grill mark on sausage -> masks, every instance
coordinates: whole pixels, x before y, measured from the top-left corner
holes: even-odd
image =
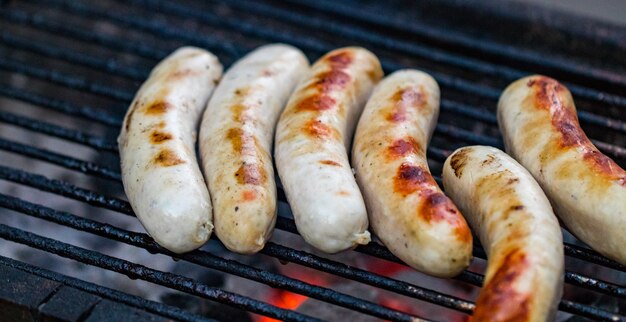
[[[330,69],[314,76],[314,80],[306,87],[315,91],[315,92],[300,101],[297,107],[297,111],[322,111],[331,109],[337,105],[336,100],[329,95],[330,92],[343,89],[349,84],[352,78],[345,70],[352,63],[353,59],[352,54],[347,51],[342,51],[328,56],[322,60],[328,62]]]
[[[173,151],[169,149],[165,148],[159,151],[154,157],[153,162],[158,166],[166,167],[173,166],[186,163],[186,161],[184,160]]]
[[[341,166],[341,164],[335,161],[331,160],[322,160],[318,162],[325,165],[337,166]]]
[[[337,131],[330,126],[326,125],[322,121],[314,119],[310,119],[305,125],[304,130],[307,135],[320,139],[326,139],[334,136],[338,136]]]
[[[574,102],[570,102],[561,95],[567,91],[558,81],[547,77],[538,77],[528,81],[527,86],[533,88],[535,92],[534,105],[538,108],[546,110],[550,113],[552,126],[561,134],[561,138],[557,146],[561,149],[581,148],[584,161],[588,163],[595,172],[601,174],[622,186],[626,186],[626,172],[611,159],[599,151],[588,138],[580,126],[575,110],[575,106],[567,104]],[[547,158],[559,152],[548,149],[545,154]]]
[[[257,155],[257,142],[252,136],[240,128],[230,128],[226,134],[226,138],[231,141],[231,144],[234,152],[237,156],[246,155]],[[258,158],[259,163],[243,163],[235,173],[235,176],[240,184],[248,184],[259,185],[264,184],[267,180],[267,175],[265,170],[262,166],[262,159]]]
[[[330,63],[333,67],[340,68],[345,68],[350,65],[353,61],[353,53],[348,50],[341,50],[325,57],[324,59]]]
[[[226,137],[231,143],[233,150],[236,154],[244,155],[249,155],[255,152],[256,143],[254,137],[240,128],[231,128],[226,132]]]
[[[226,138],[230,140],[233,150],[240,153],[243,150],[244,146],[244,141],[247,141],[247,139],[244,135],[243,130],[239,128],[232,128],[228,130],[226,134]]]
[[[240,123],[244,123],[251,120],[251,116],[246,112],[251,108],[243,103],[236,103],[231,106],[231,108],[233,116],[233,120]]]
[[[351,80],[351,76],[341,69],[331,68],[330,70],[316,75],[316,81],[311,83],[308,87],[316,89],[323,93],[329,92],[330,91],[343,89]]]
[[[154,130],[150,135],[150,139],[153,144],[159,144],[172,139],[173,137],[171,133]]]
[[[399,167],[397,171],[397,174],[394,178],[394,191],[403,195],[404,196],[408,195],[418,190],[422,184],[436,184],[433,178],[426,170],[419,166],[413,165],[404,161]]]
[[[493,154],[489,154],[485,157],[488,157],[482,161],[481,162],[481,166],[485,166],[493,164],[495,161],[496,163],[496,158]]]
[[[453,170],[456,177],[459,178],[463,175],[463,170],[467,163],[467,154],[471,152],[471,148],[463,148],[455,153],[452,157],[450,161],[450,165]]]
[[[453,227],[455,236],[461,241],[468,242],[471,240],[471,233],[468,226],[455,205],[450,199],[441,192],[437,190],[427,190],[422,196],[423,200],[418,208],[417,213],[425,222],[432,224],[444,221],[448,223]]]
[[[476,308],[470,321],[500,321],[517,322],[528,321],[530,316],[530,295],[521,293],[514,288],[516,282],[528,268],[529,264],[525,253],[521,249],[517,248],[511,250],[504,256],[495,273],[482,289],[476,302]]]
[[[386,118],[388,121],[396,123],[406,121],[408,110],[414,108],[422,108],[427,102],[427,95],[422,86],[418,87],[408,87],[400,89],[393,94],[391,98],[392,105],[390,108],[390,112]]]
[[[332,109],[336,104],[336,100],[331,97],[330,96],[318,93],[310,95],[303,99],[299,102],[296,108],[297,111],[312,111],[317,112]]]
[[[242,193],[242,199],[245,201],[252,201],[256,199],[257,195],[255,191],[251,190],[244,190]]]
[[[191,69],[187,68],[188,69],[177,70],[171,73],[167,76],[167,79],[172,80],[174,80],[186,77],[191,75],[195,73],[195,71]]]
[[[174,108],[175,107],[171,104],[165,101],[157,100],[145,108],[145,114],[148,115],[156,116],[161,115],[165,113],[169,110]]]
[[[132,119],[133,115],[135,111],[138,107],[139,103],[139,101],[135,101],[132,106],[126,118],[125,123],[125,128],[127,132],[130,130]]]
[[[379,81],[383,76],[383,73],[379,66],[375,66],[367,70],[366,73],[371,81],[375,83]]]
[[[388,159],[396,159],[407,155],[420,153],[422,151],[420,146],[418,142],[412,137],[398,139],[391,144],[387,149],[385,154]]]
[[[264,184],[267,180],[267,175],[264,168],[260,167],[258,163],[243,163],[236,172],[235,176],[239,184],[246,184],[259,185]]]

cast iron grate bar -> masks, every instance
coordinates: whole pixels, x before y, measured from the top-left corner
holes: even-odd
[[[83,143],[96,148],[103,148],[112,151],[117,151],[117,145],[113,142],[107,142],[103,139],[99,139],[75,130],[70,130],[54,125],[36,121],[25,117],[12,116],[5,112],[6,116],[0,117],[0,121],[10,123],[37,131],[47,131],[43,133],[56,135],[63,138],[70,139],[75,138],[78,142]],[[72,88],[81,89],[90,88],[88,89],[98,88],[97,93],[114,98],[121,99],[117,94],[125,96],[125,101],[131,101],[134,95],[130,92],[123,91],[106,85],[92,83],[76,77],[76,76],[64,74],[46,69],[28,66],[27,68],[35,73],[24,72],[25,75],[39,77],[56,83],[58,76],[70,81],[61,81],[62,84]],[[461,140],[473,144],[489,145],[501,148],[503,147],[501,138],[479,134],[449,125],[442,123],[438,123],[436,127],[436,132],[452,138]],[[615,145],[595,140],[592,141],[604,152],[614,157],[621,158],[626,157],[626,150]],[[456,104],[453,108],[458,111],[462,111],[463,105]],[[0,59],[0,68],[3,68],[2,63],[2,59]],[[63,108],[68,108],[69,104],[64,104]],[[450,106],[443,104],[444,110]],[[492,122],[494,117],[489,118],[484,117]],[[49,79],[46,75],[55,75]],[[474,113],[465,113],[472,117]],[[21,73],[23,72],[20,68],[17,72]],[[28,95],[18,95],[22,98]],[[16,97],[15,92],[10,95]],[[72,109],[73,114],[78,112]],[[78,82],[71,81],[76,79]],[[57,103],[55,107],[59,107]]]
[[[24,38],[12,35],[8,32],[4,31],[0,33],[0,42],[12,48],[28,51],[52,58],[63,60],[70,61],[76,64],[112,73],[138,81],[145,79],[150,70],[138,68],[132,65],[122,64],[118,61],[111,59],[99,59],[90,55],[83,54],[75,51],[66,50],[51,43],[39,42],[33,42],[29,39]]]
[[[286,290],[381,318],[402,321],[411,321],[415,317],[392,310],[380,305],[322,287],[303,282],[283,275],[273,273],[242,264],[236,261],[215,256],[207,252],[199,250],[183,254],[172,253],[156,244],[153,239],[146,234],[129,231],[110,225],[87,219],[71,214],[21,200],[17,198],[0,194],[0,206],[9,209],[52,222],[138,247],[153,253],[158,253],[180,259],[209,268],[215,269],[274,287]]]
[[[269,29],[267,26],[260,28],[256,25],[240,20],[233,20],[216,16],[208,12],[203,12],[173,5],[167,7],[167,12],[172,13],[184,18],[192,17],[213,26],[235,30],[265,40],[289,43],[307,51],[321,54],[334,49],[332,45],[298,35],[289,34],[285,31]],[[112,13],[102,10],[96,10],[79,3],[60,0],[52,0],[44,2],[49,5],[61,8],[65,11],[97,19],[105,19],[117,22],[123,25],[132,27],[138,24],[150,24],[137,16],[126,16]],[[442,85],[450,88],[495,100],[499,97],[500,91],[497,89],[475,84],[456,77],[424,69],[422,69],[430,74]],[[381,62],[385,71],[392,71],[408,67],[381,57]],[[197,34],[181,30],[181,39],[192,38]],[[158,35],[169,36],[157,30],[149,30]],[[41,3],[40,0],[30,0],[36,3]]]
[[[156,61],[161,59],[169,54],[170,50],[155,47],[154,45],[149,46],[141,43],[120,41],[119,37],[110,36],[95,32],[84,30],[75,26],[53,22],[50,18],[40,13],[31,13],[18,10],[12,9],[0,11],[0,17],[17,24],[29,25],[38,29],[58,36],[62,36],[74,39],[91,44],[95,44],[121,52],[128,53]]]
[[[140,247],[154,253],[160,253],[172,256],[198,264],[254,280],[311,297],[321,299],[331,303],[328,299],[333,297],[321,298],[318,292],[311,291],[311,288],[319,290],[323,288],[307,284],[299,285],[297,280],[286,280],[281,277],[232,261],[222,259],[202,251],[196,251],[182,255],[172,254],[158,246],[149,236],[120,229],[116,227],[38,205],[23,201],[17,198],[0,195],[0,206],[63,225]],[[427,301],[470,314],[473,307],[472,303],[440,294],[421,294],[419,287],[403,282],[386,278],[376,274],[343,265],[320,257],[272,243],[269,243],[263,253],[282,260],[300,264],[333,274],[396,292],[400,294],[421,298],[426,296]],[[588,314],[590,308],[565,300],[563,306],[569,313]],[[614,321],[617,316],[600,310],[593,313],[591,317]],[[467,272],[480,283],[483,277],[479,274]],[[400,261],[387,252],[392,261]]]
[[[241,57],[241,52],[227,40],[212,38],[205,35],[193,34],[184,29],[172,26],[160,21],[142,19],[142,17],[135,15],[133,16],[125,15],[119,12],[102,12],[102,14],[110,19],[126,26],[154,34],[174,40],[183,41],[188,44],[213,50],[221,57]],[[55,0],[41,2],[40,0],[32,0],[31,2],[44,5],[61,6],[76,13],[80,13],[84,16],[93,16],[97,12],[82,4],[77,2],[67,3]]]
[[[108,197],[85,189],[74,186],[66,182],[51,179],[19,170],[0,166],[0,178],[30,186],[41,190],[58,194],[99,207],[133,216],[133,212],[128,202],[115,198]],[[568,272],[566,276],[566,282],[600,292],[619,297],[626,297],[626,289],[614,284],[606,282],[575,273]],[[387,260],[403,264],[400,260],[394,256],[385,248],[379,244],[371,243],[373,244],[357,247],[358,251]],[[277,221],[277,228],[296,234],[298,234],[293,221],[285,218],[279,217]],[[474,256],[485,259],[487,257],[481,248],[474,252]],[[464,281],[475,284],[475,278],[471,276],[460,276]]]
[[[378,47],[408,55],[419,57],[434,62],[465,69],[469,71],[503,79],[510,82],[531,73],[506,66],[491,63],[469,57],[464,57],[435,48],[422,45],[417,42],[410,42],[398,39],[394,39],[392,35],[377,32],[335,21],[323,20],[310,15],[302,14],[292,10],[288,11],[275,6],[270,6],[254,1],[247,1],[219,0],[236,9],[255,15],[262,15],[280,21],[286,21],[292,24],[301,25],[314,30],[325,30],[327,33],[356,40],[367,44],[373,47]],[[565,83],[573,94],[588,99],[606,101],[610,94],[572,84]],[[155,1],[149,0],[130,0],[139,4],[139,5]],[[608,102],[615,99],[611,97]]]
[[[17,115],[9,112],[0,111],[0,122],[11,124],[37,132],[50,135],[56,137],[91,147],[95,149],[99,149],[111,152],[117,152],[117,143],[98,137],[75,130],[69,129],[56,125],[31,118]]]
[[[298,321],[323,321],[306,315],[274,306],[267,303],[209,286],[186,277],[154,269],[128,261],[65,243],[5,225],[0,223],[0,238],[22,244],[80,262],[113,271],[127,276],[132,279],[140,279],[193,295],[208,299],[252,312],[283,320]]]
[[[5,167],[0,167],[0,178],[30,186],[45,191],[51,192],[101,207],[132,215],[132,211],[127,202],[98,194],[72,185],[63,181],[51,180],[44,177]],[[61,48],[33,45],[22,39],[2,31],[0,41],[6,45],[67,62],[111,73],[133,80],[141,80],[138,70],[127,72],[119,71],[123,66],[117,65],[115,60],[104,58],[97,58],[73,53]],[[81,172],[119,181],[119,172],[84,161],[12,141],[0,139],[0,149],[38,159]],[[72,115],[99,122],[111,126],[119,126],[121,119],[86,106],[77,106],[70,103],[56,100],[50,100],[33,93],[26,93],[10,87],[8,91],[3,90],[0,95],[21,100]],[[94,147],[98,145],[108,146],[105,150],[116,151],[116,143],[107,140],[43,122],[29,124],[29,118],[1,112],[0,121]],[[159,59],[169,51],[133,43],[128,46],[117,38],[80,31],[74,31],[70,26],[63,29],[61,25],[55,25],[62,35],[95,43],[151,59]],[[566,271],[565,279],[568,283],[622,298],[626,295],[625,289],[617,285],[593,279]],[[278,250],[278,254],[296,254],[290,259],[283,259],[311,267],[330,265],[332,270],[346,266],[342,264],[321,258],[317,261],[313,255],[271,243],[264,251],[270,252]],[[620,316],[588,306],[564,300],[560,305],[561,310],[596,319],[611,320],[621,320]],[[626,272],[624,267],[590,250],[581,247],[565,244],[566,255],[582,259]],[[493,141],[481,144],[501,145],[499,138],[480,135],[449,125],[443,124],[436,131],[449,137],[467,140],[467,135],[476,135],[468,140],[475,143]],[[489,112],[480,113],[478,108],[443,100],[442,110],[454,111],[491,125],[495,125],[495,117]],[[127,25],[140,30],[179,41],[181,35],[191,36],[195,33],[176,28],[179,35],[157,30],[156,26],[170,27],[160,22],[144,21],[135,17],[136,23]],[[44,24],[53,25],[43,15],[0,11],[0,18],[11,14],[11,19],[23,24],[43,29]],[[626,123],[585,112],[579,112],[581,120],[623,132],[626,127]],[[356,251],[392,261],[399,261],[380,244],[371,244],[364,247],[359,247]],[[263,39],[273,39],[271,33],[276,31],[249,29],[252,25],[244,21],[243,27],[238,27],[227,24],[225,29],[238,31]],[[442,74],[449,83],[443,84],[464,91],[473,90],[472,85],[456,77]],[[54,74],[36,74],[40,71],[23,64],[19,67],[21,74],[27,74],[54,82]],[[7,233],[10,238],[23,238],[24,234],[38,238],[46,238],[5,226],[0,226],[0,234]],[[466,271],[456,279],[478,286],[482,283],[482,275]],[[143,236],[145,243],[158,247],[146,235],[120,231],[118,237],[130,240]],[[223,44],[215,43],[217,49],[227,51],[234,49],[230,57],[239,57],[246,47],[233,45],[226,49]],[[281,229],[296,233],[293,221],[285,218],[278,218],[277,227]],[[626,155],[623,149],[603,142],[594,142],[602,148],[612,150],[615,155]],[[433,147],[428,152],[437,160],[442,160],[449,152],[444,149]],[[80,4],[54,0],[57,5],[65,8],[69,6],[80,11],[88,8]],[[65,82],[69,86],[84,92],[71,80],[82,79],[69,75],[62,75],[71,77],[64,80],[57,77],[56,82]],[[187,7],[172,5],[163,14],[172,14],[186,18],[186,14],[174,12],[176,8],[191,10]],[[225,28],[219,23],[228,22],[234,24],[234,20],[223,17],[213,17],[217,23],[216,27]],[[312,38],[303,37],[302,41],[317,46],[329,46]],[[494,90],[484,86],[484,98],[493,99]],[[416,298],[436,296],[437,292],[426,290],[425,295],[408,295]],[[152,4],[159,5],[164,2],[157,1],[135,0],[135,4]],[[77,247],[66,256],[80,256],[82,251],[91,252]],[[196,13],[197,19],[203,22],[211,15]],[[467,302],[455,304],[464,306],[456,309],[462,311],[469,305],[471,313],[472,304]],[[387,61],[384,67],[403,67],[398,64]],[[380,276],[382,284],[397,281]],[[363,271],[367,280],[377,276],[372,273]],[[485,258],[482,250],[476,250],[473,255]],[[298,35],[277,32],[278,36],[291,37]],[[360,30],[347,28],[343,34],[349,34]],[[407,48],[399,47],[393,50],[401,52]],[[444,299],[449,301],[450,297],[444,294],[440,294]],[[18,202],[24,202],[19,199],[4,196]],[[0,67],[7,62],[7,60],[0,60]],[[142,274],[146,272],[143,268],[139,268]],[[14,66],[3,66],[10,70]],[[117,98],[122,101],[130,101],[127,99]],[[115,20],[109,16],[104,19]],[[128,22],[117,21],[123,25]],[[87,83],[79,86],[91,86]],[[65,246],[76,247],[71,245],[63,245],[62,250]],[[96,256],[105,256],[95,252]],[[392,42],[390,46],[398,46]],[[308,48],[315,52],[316,48]],[[455,63],[442,62],[451,65]],[[0,198],[3,202],[9,200]],[[123,211],[113,209],[117,207]],[[99,225],[105,224],[92,222]]]
[[[50,69],[33,66],[24,62],[0,57],[0,69],[29,76],[73,89],[98,95],[122,101],[131,101],[134,96],[134,92],[114,88],[107,85],[90,82],[85,78],[56,71]]]
[[[491,54],[508,60],[513,59],[526,65],[565,74],[577,78],[610,84],[617,88],[623,88],[626,84],[626,80],[624,76],[588,66],[579,65],[571,61],[549,56],[517,47],[502,44],[482,38],[479,40],[447,29],[443,30],[414,20],[410,21],[391,19],[384,15],[380,15],[367,10],[362,10],[358,7],[346,5],[340,2],[324,0],[313,1],[291,0],[285,0],[287,2],[318,11],[327,13],[367,25],[372,25],[393,32],[407,33],[413,36],[417,36],[435,43],[467,49],[481,53]]]
[[[589,112],[585,111],[578,111],[579,118],[584,122],[614,129],[621,132],[626,133],[626,122],[616,120],[602,116],[599,116]],[[457,109],[465,115],[475,116],[476,114],[480,114],[475,111],[471,111],[469,105],[465,109],[465,105],[460,105],[463,108]],[[107,65],[106,61],[103,62],[99,61],[97,65]],[[55,51],[61,51],[64,49],[56,48]],[[442,102],[442,108],[446,106],[445,102]],[[244,48],[239,50],[244,51]]]
[[[583,111],[579,111],[579,117],[581,121],[617,130],[621,132],[626,133],[626,122],[624,122],[601,116],[595,115],[589,112]],[[499,94],[499,90],[494,90],[492,94],[492,99],[497,99]],[[242,53],[246,50],[242,48],[238,48]],[[102,13],[105,14],[105,18],[111,18],[106,13]],[[402,68],[402,66],[396,67],[396,69]],[[601,95],[602,97],[606,97],[606,95]]]
[[[44,191],[62,195],[69,198],[84,202],[94,206],[103,208],[129,215],[133,215],[132,209],[128,203],[119,199],[104,196],[59,180],[49,179],[43,176],[8,167],[0,166],[0,179],[3,179],[22,184]],[[565,254],[572,257],[577,258],[621,271],[626,273],[626,267],[603,256],[592,250],[578,246],[565,243]],[[367,251],[375,256],[391,260],[396,257],[385,258],[380,256],[392,255],[385,248],[377,249],[373,246],[361,246],[356,249],[362,249]],[[287,223],[279,218],[277,222],[277,227],[282,230],[298,233],[292,220]],[[481,250],[480,254],[475,252],[475,255],[483,258],[487,255]]]
[[[34,266],[6,257],[0,255],[0,265],[4,265],[13,268],[41,277],[58,282],[66,286],[72,287],[110,300],[125,304],[163,316],[182,321],[191,322],[218,322],[207,318],[192,314],[179,308],[160,303],[147,300],[143,298],[98,285]]]
[[[266,40],[290,43],[301,48],[319,52],[326,52],[331,50],[335,47],[319,40],[315,41],[313,47],[309,44],[313,38],[309,38],[274,29],[268,27],[260,28],[256,25],[237,19],[232,19],[212,14],[207,10],[198,10],[176,3],[159,0],[130,0],[131,5],[144,9],[148,7],[160,11],[171,13],[184,18],[192,17],[208,24],[219,27],[220,26],[239,31],[245,34]],[[497,100],[501,90],[484,86],[477,85],[463,79],[423,68],[423,70],[429,73],[441,84],[455,89],[467,91],[476,95],[480,95]],[[589,89],[585,89],[576,94],[614,105],[626,106],[626,97],[618,96]],[[380,56],[383,67],[388,70],[398,70],[406,67]],[[64,8],[68,9],[81,6],[63,3]]]
[[[75,170],[86,174],[95,176],[120,182],[122,178],[120,173],[110,168],[98,165],[92,162],[85,161],[62,155],[55,152],[43,149],[0,138],[0,150],[6,151],[33,158],[44,161],[64,167],[68,169]]]
[[[15,99],[38,106],[43,107],[69,115],[83,118],[101,124],[114,127],[120,127],[122,123],[122,117],[117,116],[93,107],[82,105],[77,105],[70,102],[40,95],[36,93],[30,92],[9,86],[0,86],[0,95],[9,98]],[[111,107],[110,110],[117,110],[124,111],[127,107],[120,105],[116,107]]]

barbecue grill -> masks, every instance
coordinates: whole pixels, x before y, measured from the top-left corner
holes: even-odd
[[[624,166],[626,137],[626,29],[518,4],[446,0],[433,3],[357,1],[336,2],[328,0],[198,1],[135,0],[119,1],[30,0],[26,1],[0,1],[0,151],[0,208],[0,237],[4,239],[0,261],[0,312],[2,321],[44,319],[68,321],[129,320],[160,320],[205,321],[209,317],[69,276],[76,267],[70,260],[54,267],[31,258],[7,258],[6,245],[38,250],[130,277],[129,284],[144,281],[263,316],[294,321],[317,321],[320,317],[241,293],[238,288],[219,287],[182,273],[163,270],[123,256],[117,256],[88,243],[63,241],[66,232],[77,231],[80,236],[111,244],[122,243],[143,250],[201,266],[206,270],[239,277],[246,283],[288,291],[319,301],[323,311],[341,307],[369,316],[392,321],[440,320],[442,316],[425,314],[418,308],[428,302],[443,310],[472,314],[473,300],[430,287],[344,260],[352,256],[384,266],[401,262],[377,241],[340,256],[322,256],[280,237],[299,238],[280,186],[276,240],[269,242],[259,255],[234,257],[224,251],[212,252],[220,244],[213,237],[207,248],[182,255],[173,254],[158,246],[147,234],[122,228],[133,211],[123,195],[116,140],[125,110],[152,66],[180,45],[189,44],[212,50],[226,67],[254,47],[271,42],[285,42],[301,48],[312,61],[333,48],[356,44],[370,49],[380,57],[386,73],[411,66],[433,74],[442,88],[441,114],[428,155],[432,172],[438,174],[449,151],[467,144],[481,144],[502,147],[494,112],[499,93],[510,81],[531,73],[544,73],[564,81],[575,97],[582,125],[598,148]],[[583,317],[595,320],[622,321],[624,309],[626,267],[609,260],[571,238],[566,244],[566,287],[572,290],[561,301],[558,309],[574,322]],[[357,294],[284,274],[258,263],[275,260],[378,290],[397,294],[420,313],[413,313]],[[484,280],[480,266],[474,265],[452,282],[475,291]],[[34,232],[20,224],[27,217],[39,218],[45,228]],[[485,252],[477,245],[474,251],[475,261],[484,266]]]

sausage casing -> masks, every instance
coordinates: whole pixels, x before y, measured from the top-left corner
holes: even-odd
[[[309,74],[292,95],[278,123],[275,144],[275,156],[278,172],[293,213],[298,230],[305,240],[314,247],[329,253],[335,253],[370,241],[366,208],[349,163],[347,150],[358,118],[371,91],[383,74],[379,61],[374,54],[362,48],[348,47],[335,50],[322,57],[313,65]]]
[[[261,47],[248,54],[231,67],[224,76],[212,97],[204,114],[200,129],[200,149],[204,171],[214,208],[215,233],[229,250],[247,254],[258,252],[270,237],[276,220],[276,187],[271,152],[275,125],[282,109],[292,91],[308,70],[308,60],[298,49],[283,44],[275,44]]]
[[[443,181],[446,192],[457,204],[480,239],[488,255],[488,265],[483,288],[478,297],[472,321],[552,321],[562,294],[564,265],[563,245],[560,227],[547,198],[531,174],[512,158],[496,148],[481,146],[459,148],[444,162]]]
[[[498,121],[504,140],[507,152],[529,170],[542,187],[551,201],[556,213],[568,229],[581,240],[602,254],[621,263],[626,265],[626,235],[623,228],[626,224],[626,172],[612,160],[600,152],[585,135],[579,124],[574,103],[571,94],[562,84],[548,77],[535,75],[521,79],[511,84],[503,93],[498,104]]]
[[[445,196],[429,172],[426,156],[426,148],[436,124],[439,112],[439,88],[435,80],[427,74],[414,70],[402,70],[389,75],[376,87],[369,100],[360,119],[355,136],[352,156],[357,180],[365,198],[372,229],[392,253],[417,270],[438,276],[448,277],[456,275],[469,265],[472,249],[472,236],[465,220],[450,199]]]
[[[121,133],[118,139],[124,188],[134,212],[149,234],[162,246],[176,253],[186,252],[199,247],[207,241],[213,228],[211,204],[208,191],[196,160],[195,148],[196,130],[200,116],[222,72],[222,67],[217,58],[205,50],[189,47],[184,47],[177,50],[157,65],[139,90],[126,114]]]

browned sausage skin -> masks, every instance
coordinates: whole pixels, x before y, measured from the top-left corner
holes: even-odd
[[[626,265],[626,236],[623,232],[623,228],[626,224],[626,172],[612,160],[600,152],[585,135],[579,124],[574,103],[570,92],[556,80],[543,76],[536,75],[521,79],[511,84],[503,93],[498,104],[498,118],[507,151],[531,172],[542,187],[551,201],[556,213],[571,232],[598,252],[621,263]]]
[[[386,77],[374,90],[360,119],[355,137],[352,157],[359,185],[364,195],[372,228],[390,251],[415,269],[434,275],[447,277],[456,275],[470,264],[472,246],[472,237],[465,220],[450,199],[445,196],[429,172],[426,156],[426,148],[436,123],[439,112],[439,87],[431,76],[416,70],[401,70]]]
[[[489,259],[484,285],[477,299],[472,321],[549,321],[554,318],[562,290],[564,263],[562,237],[559,225],[546,196],[528,171],[505,153],[493,147],[471,146],[458,149],[444,162],[443,181],[446,191],[460,208],[485,248]]]
[[[347,152],[357,120],[370,93],[383,74],[380,64],[375,55],[365,49],[357,47],[347,47],[330,51],[316,62],[305,79],[293,93],[278,122],[275,143],[275,157],[277,168],[299,232],[307,242],[318,249],[328,253],[336,253],[370,241],[366,208],[349,163]]]

